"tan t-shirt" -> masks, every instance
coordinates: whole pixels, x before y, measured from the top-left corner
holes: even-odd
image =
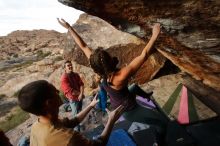
[[[73,129],[71,128],[65,128],[64,125],[66,124],[61,123],[55,126],[55,125],[49,123],[47,124],[38,122],[37,120],[32,126],[31,131],[30,142],[30,146],[98,146],[103,145],[103,142],[99,140],[95,141],[89,140],[82,135],[78,132],[73,131]]]

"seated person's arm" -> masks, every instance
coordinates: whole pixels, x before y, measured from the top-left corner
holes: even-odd
[[[95,97],[98,95],[96,95],[90,104],[80,112],[76,115],[76,117],[71,120],[70,120],[66,118],[62,120],[62,122],[64,126],[69,128],[73,128],[79,124],[79,123],[83,121],[83,120],[89,112],[98,102],[97,98]]]
[[[106,110],[108,114],[109,117],[106,125],[105,126],[105,127],[99,138],[99,140],[101,140],[104,146],[105,145],[106,145],[111,132],[115,122],[116,122],[123,112],[124,110],[124,106],[121,105],[113,111],[111,113],[106,107]]]
[[[76,115],[77,120],[78,118],[79,123],[83,121],[83,120],[89,112],[98,102],[97,95],[96,95],[90,104],[80,112]]]
[[[86,138],[79,133],[78,132],[74,134],[69,143],[68,146],[76,145],[89,146],[104,146],[106,145],[111,132],[115,122],[121,115],[124,109],[124,107],[123,106],[119,106],[118,108],[111,112],[110,113],[107,109],[106,111],[108,112],[109,118],[107,124],[106,124],[104,129],[99,138],[95,140],[90,140]]]

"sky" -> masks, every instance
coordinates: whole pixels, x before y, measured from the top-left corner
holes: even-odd
[[[55,30],[60,32],[64,32],[68,31],[64,28],[58,23],[56,18],[63,18],[71,24],[75,23],[79,16],[82,12],[75,9],[71,7],[66,6],[58,2],[58,0],[0,0],[0,36],[4,36],[13,31],[18,30],[27,30],[40,29]]]

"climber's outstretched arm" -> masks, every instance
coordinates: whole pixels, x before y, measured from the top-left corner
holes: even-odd
[[[92,49],[87,46],[87,45],[77,33],[70,24],[63,19],[61,19],[57,18],[57,19],[59,23],[60,24],[67,29],[68,29],[68,30],[71,34],[71,35],[75,41],[76,43],[81,49],[89,60],[91,53],[92,55]]]
[[[153,49],[153,45],[158,37],[158,36],[160,32],[160,23],[159,25],[158,23],[154,25],[152,31],[152,35],[150,39],[145,47],[142,51],[140,55],[134,58],[127,66],[124,67],[120,70],[121,78],[122,76],[121,80],[125,80],[127,79],[135,73],[137,72],[137,71],[147,59],[150,55]]]

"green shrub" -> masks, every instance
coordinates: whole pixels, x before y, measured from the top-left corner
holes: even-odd
[[[62,56],[58,56],[53,60],[55,61],[59,61],[63,60],[63,57]]]
[[[37,52],[37,56],[41,56],[43,53],[43,51],[41,50],[37,50],[36,54]]]
[[[4,72],[3,71],[5,72],[10,70],[14,68],[17,68],[24,67],[22,68],[27,67],[33,63],[35,61],[30,60],[29,61],[25,61],[25,62],[13,65],[9,66],[10,67],[5,67],[0,69],[0,72]]]
[[[16,97],[18,97],[18,95],[20,91],[19,89],[18,91],[14,92],[13,96]]]
[[[0,121],[0,129],[1,129],[5,132],[6,132],[14,128],[25,121],[30,117],[28,113],[24,112],[20,107],[16,107],[14,113],[8,117],[7,117],[5,121]]]
[[[59,94],[60,97],[63,103],[69,102],[68,101],[68,100],[62,91],[60,91]]]
[[[14,54],[13,57],[16,58],[18,57],[18,54]]]
[[[37,53],[37,57],[41,59],[42,59],[50,55],[52,53],[50,52],[45,52],[45,53],[41,50],[39,50],[35,53]]]
[[[4,94],[0,94],[0,99],[7,97],[8,96]]]

